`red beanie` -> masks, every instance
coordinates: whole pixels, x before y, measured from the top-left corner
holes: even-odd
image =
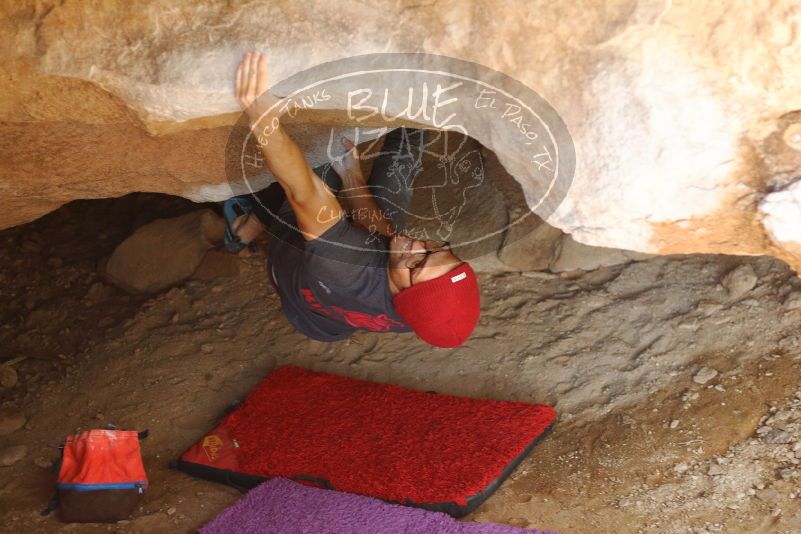
[[[469,264],[465,262],[449,272],[436,278],[412,286],[403,290],[393,298],[395,309],[405,322],[421,339],[434,346],[445,348],[455,348],[465,342],[477,324],[480,311],[480,300],[476,275]]]

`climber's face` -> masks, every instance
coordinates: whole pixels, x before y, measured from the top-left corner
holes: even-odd
[[[390,238],[388,267],[391,284],[398,292],[415,284],[419,284],[438,277],[452,270],[463,262],[452,251],[447,243],[433,241],[417,240],[407,236],[397,235]]]

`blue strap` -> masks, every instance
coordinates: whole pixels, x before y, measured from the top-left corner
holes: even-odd
[[[125,489],[142,488],[146,485],[146,481],[140,481],[138,482],[112,483],[91,484],[69,483],[58,483],[57,488],[64,490],[89,491],[115,489]]]
[[[233,224],[236,219],[242,215],[253,213],[253,204],[249,195],[243,195],[230,198],[223,203],[223,211],[225,223],[225,236],[224,240],[226,248],[231,254],[236,254],[244,248],[250,246],[251,242],[243,242],[233,230]]]

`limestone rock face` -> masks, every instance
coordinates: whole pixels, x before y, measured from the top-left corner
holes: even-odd
[[[579,243],[570,236],[566,234],[559,244],[558,254],[550,265],[550,270],[554,272],[566,272],[578,270],[588,271],[603,267],[607,267],[639,260],[647,259],[647,254],[611,248],[590,246]]]
[[[511,269],[523,271],[541,271],[548,270],[556,255],[560,241],[564,235],[559,229],[551,226],[534,215],[521,221],[510,228],[506,234],[507,242],[500,251],[498,255],[500,260]]]
[[[236,184],[227,183],[223,146],[238,112],[231,90],[234,67],[242,51],[255,45],[266,51],[276,83],[321,62],[373,52],[427,52],[472,61],[506,74],[534,89],[557,110],[569,129],[576,148],[576,173],[566,198],[546,220],[580,243],[654,253],[771,254],[801,268],[801,204],[795,170],[801,158],[798,110],[801,106],[801,4],[794,0],[623,0],[560,2],[541,0],[440,0],[426,4],[385,1],[367,5],[355,0],[298,4],[287,0],[214,2],[182,0],[75,2],[4,2],[0,19],[0,197],[0,228],[26,222],[72,199],[114,196],[137,190],[165,192],[197,200],[220,200],[232,194]],[[315,164],[324,158],[322,132],[343,116],[300,115],[290,126]],[[530,194],[530,177],[520,170],[521,148],[488,126],[480,139]]]

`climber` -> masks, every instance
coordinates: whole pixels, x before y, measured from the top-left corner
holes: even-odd
[[[414,332],[423,340],[436,347],[454,348],[465,342],[477,324],[479,313],[479,293],[476,276],[469,264],[459,259],[446,243],[414,239],[403,234],[403,214],[411,199],[410,177],[398,178],[399,158],[409,164],[403,168],[418,168],[424,130],[398,128],[387,134],[381,156],[376,161],[368,181],[360,169],[358,149],[344,136],[341,141],[346,153],[331,164],[312,170],[300,149],[279,123],[280,102],[268,92],[268,69],[265,57],[256,50],[246,54],[236,70],[235,93],[239,104],[248,117],[266,164],[278,183],[256,194],[236,197],[226,202],[229,250],[233,252],[253,241],[266,227],[271,231],[267,268],[288,319],[300,332],[316,340],[333,341],[346,338],[358,329],[380,332]],[[381,187],[391,179],[404,187]],[[370,189],[388,192],[375,197]],[[337,200],[337,191],[345,207]]]

